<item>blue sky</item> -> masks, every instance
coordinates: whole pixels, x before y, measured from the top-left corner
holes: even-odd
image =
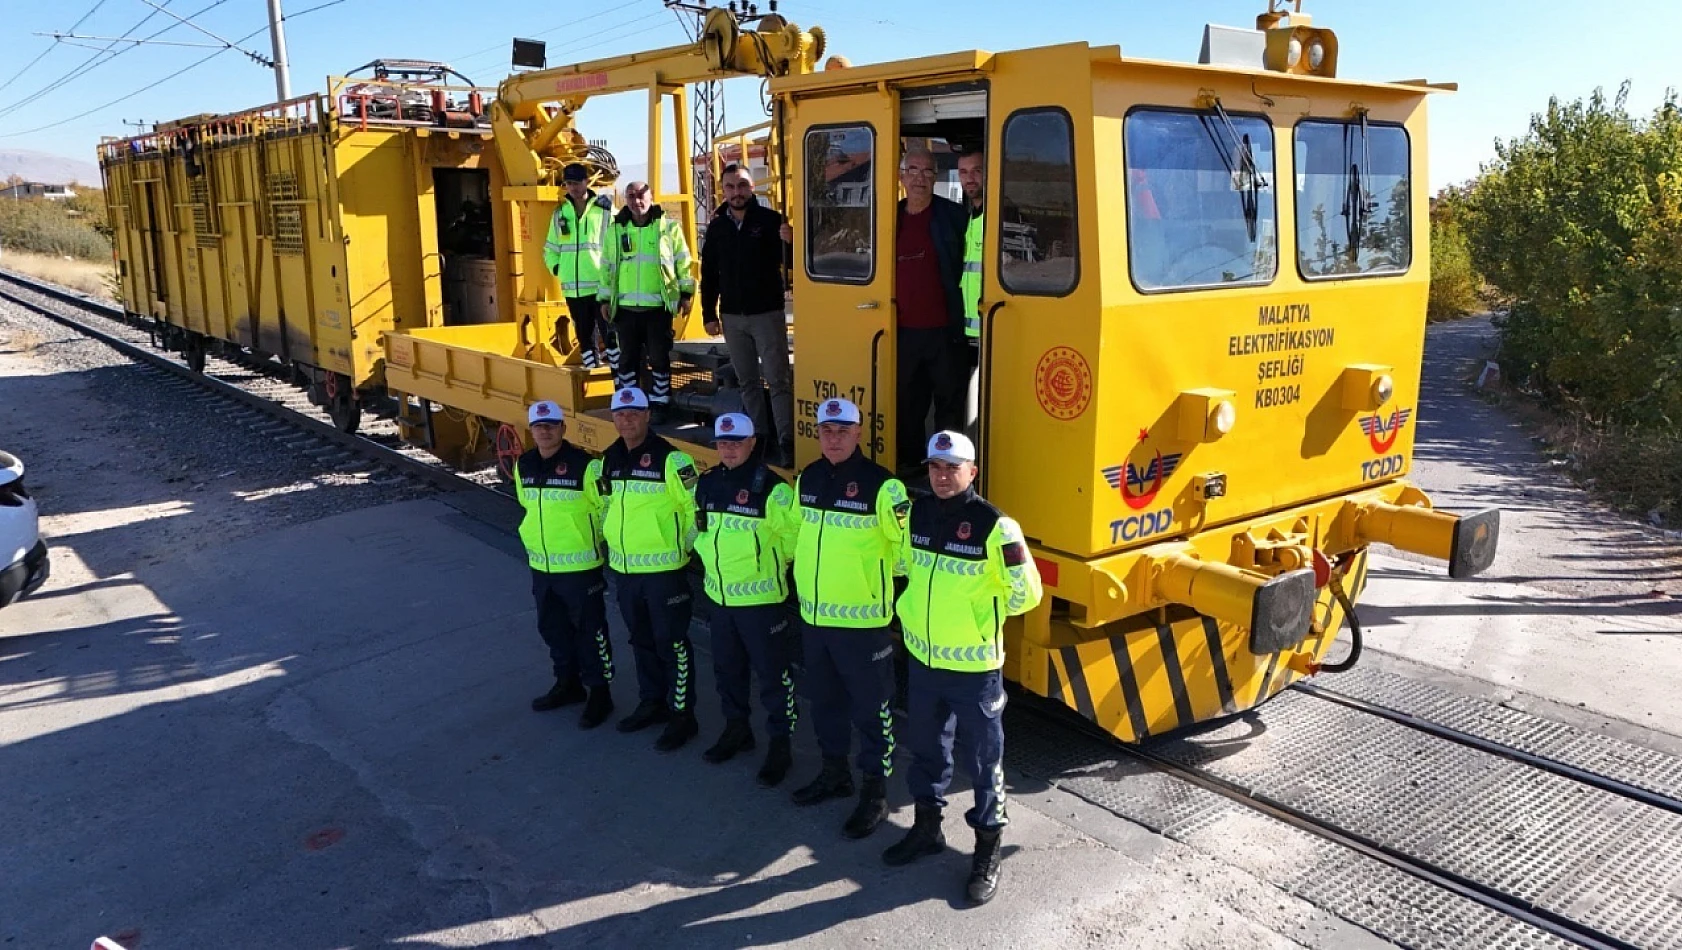
[[[1445,4],[1392,3],[1375,0],[1306,0],[1306,12],[1339,33],[1342,76],[1371,79],[1426,78],[1460,83],[1461,92],[1433,100],[1431,188],[1467,179],[1492,155],[1492,141],[1519,135],[1552,94],[1570,100],[1632,81],[1631,108],[1647,113],[1681,77],[1676,49],[1682,30],[1682,4],[1671,0],[1607,0],[1591,5],[1544,0],[1519,4],[1474,0]],[[78,33],[121,36],[154,11],[141,0],[67,0],[57,3],[6,0],[0,35],[0,93],[0,149],[25,148],[89,159],[100,136],[125,134],[124,120],[154,120],[250,107],[273,99],[273,74],[233,51],[113,106],[108,104],[201,59],[208,50],[160,46],[133,49],[81,73],[92,52],[31,35],[38,31],[65,31],[90,10]],[[657,0],[577,0],[571,4],[525,0],[344,0],[315,12],[305,12],[327,0],[285,0],[294,94],[324,89],[324,79],[383,56],[443,59],[487,86],[505,74],[510,36],[540,36],[549,42],[551,65],[683,42],[683,30]],[[832,49],[862,63],[971,48],[1001,50],[1083,39],[1098,45],[1119,43],[1127,56],[1194,61],[1205,22],[1250,26],[1261,4],[1255,0],[1163,3],[1134,0],[1069,0],[1048,16],[1051,6],[1001,0],[972,0],[963,6],[886,0],[789,0],[781,12],[803,25],[823,24]],[[170,0],[169,9],[187,15],[209,7],[195,22],[232,40],[265,26],[265,0]],[[590,138],[607,138],[625,165],[637,161],[644,120],[637,109],[603,104],[583,113]],[[759,120],[755,84],[737,81],[727,102],[731,126]],[[158,38],[186,43],[209,39],[179,25]],[[135,35],[149,35],[175,22],[157,13]],[[244,45],[267,55],[265,30]],[[40,90],[67,76],[77,77],[38,96]]]

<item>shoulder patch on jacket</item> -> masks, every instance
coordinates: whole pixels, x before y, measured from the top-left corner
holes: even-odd
[[[687,489],[693,490],[700,477],[693,462],[685,461],[678,470],[677,475]]]
[[[1003,539],[1002,553],[1005,564],[1010,567],[1021,566],[1028,561],[1029,555],[1025,540],[1020,528],[1014,520],[1007,518],[999,518],[998,527]]]

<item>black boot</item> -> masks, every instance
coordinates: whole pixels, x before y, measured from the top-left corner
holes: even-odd
[[[586,697],[585,689],[577,679],[569,679],[564,681],[558,680],[549,691],[531,702],[531,708],[535,711],[548,711],[584,701]]]
[[[762,787],[771,788],[783,781],[792,764],[790,737],[771,737],[770,745],[766,758],[756,778]]]
[[[704,753],[704,759],[711,763],[723,763],[739,753],[753,749],[756,743],[751,727],[746,719],[734,719],[727,722],[725,729],[717,742]]]
[[[603,723],[615,708],[609,686],[604,683],[590,688],[589,696],[578,725],[582,729],[594,729]]]
[[[850,797],[854,791],[850,770],[845,758],[830,759],[826,757],[821,771],[813,781],[795,791],[792,798],[795,805],[812,805],[828,799]]]
[[[635,732],[655,724],[667,722],[670,717],[669,709],[662,700],[643,700],[630,715],[619,722],[617,730],[624,733]]]
[[[942,852],[946,845],[942,828],[942,812],[938,807],[918,804],[915,809],[914,824],[901,841],[887,849],[883,854],[883,861],[890,866],[903,866],[925,856],[931,856]]]
[[[669,752],[680,748],[698,733],[698,725],[692,710],[672,714],[655,746],[656,750],[662,752]]]
[[[860,794],[860,800],[854,811],[844,824],[843,833],[846,837],[856,839],[867,837],[876,829],[887,816],[885,778],[878,776],[868,776],[864,779]]]
[[[1000,847],[1002,829],[977,829],[972,869],[968,882],[968,900],[973,905],[984,904],[993,898],[997,889],[1001,872],[1000,866],[1002,858]]]

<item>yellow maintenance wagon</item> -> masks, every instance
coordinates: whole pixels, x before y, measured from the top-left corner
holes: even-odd
[[[447,66],[413,61],[381,60],[371,64],[372,76],[329,79],[328,95],[310,95],[234,114],[201,116],[159,124],[147,135],[102,141],[99,156],[113,234],[122,302],[131,316],[156,323],[168,345],[201,370],[207,349],[289,365],[346,432],[356,429],[363,401],[382,392],[385,331],[506,319],[498,305],[509,277],[495,262],[497,224],[508,211],[491,197],[500,190],[500,165],[487,159],[491,132],[483,113],[488,90],[450,84]]]
[[[1146,61],[1085,43],[1001,53],[965,51],[860,67],[832,60],[820,71],[821,36],[775,20],[750,31],[717,10],[696,45],[514,76],[490,111],[507,182],[500,200],[521,223],[524,257],[559,193],[553,174],[583,140],[574,120],[592,94],[644,88],[651,104],[651,170],[660,167],[660,103],[674,106],[678,155],[686,154],[683,84],[740,75],[766,77],[773,111],[764,144],[794,225],[793,320],[797,415],[838,394],[860,404],[869,420],[865,452],[893,469],[898,406],[894,272],[899,159],[912,145],[934,152],[951,190],[954,146],[985,150],[986,189],[978,432],[983,493],[1022,523],[1047,586],[1044,605],[1008,628],[1006,675],[1029,690],[1064,702],[1127,742],[1254,706],[1318,669],[1365,583],[1368,550],[1375,542],[1446,560],[1455,578],[1483,571],[1494,557],[1499,514],[1445,515],[1405,479],[1413,459],[1429,274],[1426,82],[1359,82],[1336,76],[1337,38],[1299,14],[1270,9],[1252,29],[1208,28],[1199,64]],[[388,380],[412,412],[499,427],[507,452],[519,447],[526,403],[556,398],[579,419],[571,434],[596,451],[614,439],[606,407],[613,383],[547,342],[562,315],[553,281],[514,259],[516,318],[505,324],[389,334]],[[717,379],[697,371],[689,382],[689,416],[662,431],[704,460],[713,458],[704,424]],[[695,367],[709,344],[684,325],[676,355]],[[691,227],[687,183],[655,183]],[[429,424],[425,436],[442,456],[465,451]],[[809,425],[796,444],[800,463],[818,454]]]

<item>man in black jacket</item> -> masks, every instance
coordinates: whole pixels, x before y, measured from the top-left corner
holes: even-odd
[[[900,173],[906,198],[899,202],[896,241],[895,304],[898,345],[898,403],[897,440],[900,471],[918,470],[926,438],[925,423],[932,401],[935,429],[962,431],[966,420],[970,355],[964,329],[965,321],[961,283],[968,215],[963,206],[933,193],[937,167],[932,153],[914,146],[901,158]]]
[[[759,203],[748,170],[734,162],[723,169],[721,180],[726,200],[709,223],[702,245],[701,303],[705,330],[724,336],[733,368],[743,389],[744,410],[751,419],[765,419],[765,390],[769,389],[770,409],[778,440],[765,452],[768,463],[792,466],[794,433],[791,365],[789,361],[784,299],[784,268],[792,265],[791,233],[781,214]]]

